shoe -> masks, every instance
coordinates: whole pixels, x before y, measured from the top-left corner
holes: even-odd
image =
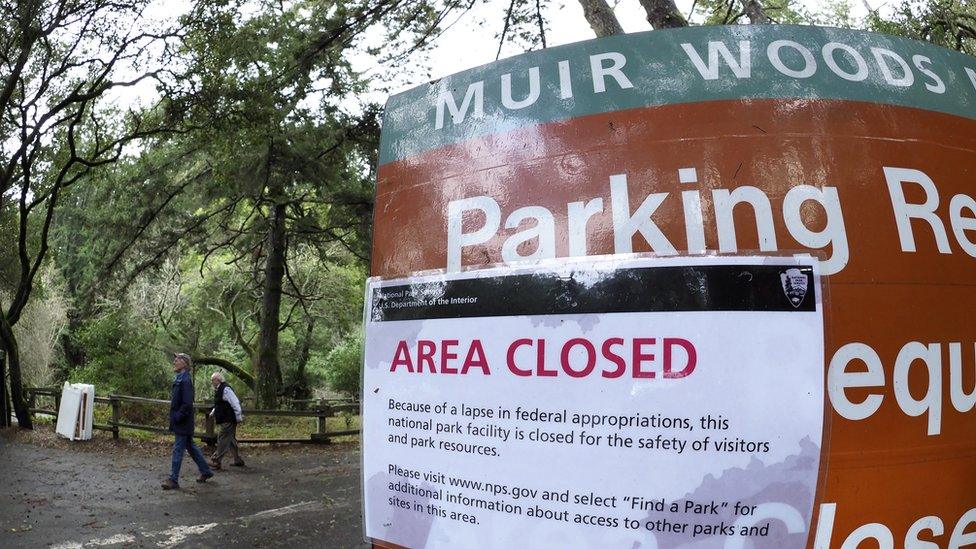
[[[179,489],[179,485],[175,482],[170,479],[168,479],[162,483],[161,486],[163,490],[170,490]]]
[[[196,480],[197,483],[205,483],[208,479],[213,477],[214,476],[212,472],[210,473],[203,474],[198,478]]]
[[[232,463],[233,466],[238,467],[243,467],[245,466],[245,462],[241,460],[240,460]]]
[[[216,470],[221,470],[222,468],[221,464],[218,462],[213,461],[209,461],[208,464],[211,469]]]

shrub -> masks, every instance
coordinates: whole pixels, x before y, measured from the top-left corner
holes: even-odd
[[[359,396],[361,388],[361,371],[364,341],[362,333],[358,332],[347,337],[326,356],[325,377],[328,384],[332,390],[352,396]]]
[[[152,352],[155,342],[152,328],[128,316],[121,310],[114,310],[89,322],[80,330],[79,341],[85,350],[86,364],[70,374],[70,381],[96,385],[96,393],[105,394],[113,393],[126,395],[161,398],[169,398],[170,373],[166,356],[160,352]]]

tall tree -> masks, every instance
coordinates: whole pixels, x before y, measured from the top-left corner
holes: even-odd
[[[0,428],[6,427],[10,427],[10,417],[11,413],[7,388],[6,355],[0,350]]]
[[[743,11],[751,24],[768,24],[773,22],[771,18],[766,14],[765,9],[759,0],[742,0]]]
[[[721,25],[747,22],[751,24],[788,23],[818,23],[849,26],[846,0],[837,0],[820,6],[821,12],[809,13],[801,3],[795,0],[695,0],[692,4],[690,13],[686,16],[681,13],[673,0],[639,0],[647,15],[647,20],[653,29],[684,27],[690,24]],[[579,0],[584,10],[584,15],[597,37],[622,33],[610,6],[603,0]]]
[[[173,83],[173,98],[187,98],[186,123],[199,129],[185,139],[207,173],[200,202],[216,212],[203,227],[208,237],[200,247],[204,263],[218,259],[250,274],[250,284],[241,291],[256,296],[260,306],[253,316],[257,329],[253,343],[239,338],[250,359],[259,406],[274,407],[283,384],[279,334],[294,311],[282,311],[286,298],[305,311],[315,296],[306,294],[291,274],[292,263],[300,249],[311,249],[327,259],[334,244],[365,260],[369,239],[379,107],[353,100],[367,88],[348,60],[367,29],[384,26],[409,54],[434,35],[446,12],[468,6],[454,1],[438,5],[426,0],[356,0],[331,4],[308,0],[274,3],[239,1],[200,4],[185,20],[187,31],[187,73]],[[396,51],[385,55],[396,59]]]
[[[312,246],[327,265],[335,243],[359,258],[367,254],[378,107],[356,105],[355,98],[366,86],[347,61],[368,28],[386,28],[386,49],[375,54],[386,64],[402,63],[437,36],[446,17],[453,11],[469,9],[474,0],[372,0],[330,3],[306,0],[275,3],[242,0],[229,2],[201,0],[179,21],[183,32],[179,60],[157,82],[164,112],[176,117],[181,131],[144,147],[138,159],[124,159],[92,184],[67,193],[68,207],[59,218],[62,228],[56,241],[59,260],[76,306],[71,313],[71,329],[62,343],[70,370],[84,362],[84,352],[72,336],[91,318],[100,314],[99,302],[127,292],[132,284],[191,250],[201,255],[201,274],[211,262],[233,263],[250,283],[226,297],[234,304],[227,319],[249,358],[244,365],[210,353],[198,356],[199,361],[224,367],[258,390],[265,405],[272,405],[283,383],[277,334],[288,327],[297,305],[304,314],[317,295],[301,290],[289,265],[303,246]],[[173,344],[191,350],[197,341],[172,332],[162,323]]]
[[[615,15],[612,9],[605,0],[580,0],[584,15],[597,37],[604,37],[619,34],[623,34],[623,29]]]
[[[85,363],[85,349],[76,342],[76,337],[86,323],[99,313],[99,305],[124,294],[136,279],[159,267],[172,257],[166,243],[180,238],[184,247],[191,247],[200,235],[191,229],[205,220],[195,213],[198,203],[190,191],[205,173],[192,164],[192,151],[181,150],[157,139],[143,143],[139,157],[124,158],[92,175],[84,186],[71,188],[63,194],[53,223],[50,244],[53,259],[66,284],[66,290],[72,304],[68,314],[68,329],[64,331],[60,343],[64,355],[65,377]]]
[[[639,0],[647,15],[647,19],[653,29],[675,28],[688,26],[688,22],[677,8],[673,0]]]
[[[0,0],[0,117],[0,215],[16,215],[16,233],[2,243],[12,251],[17,263],[15,278],[9,285],[10,301],[0,305],[0,345],[7,354],[13,407],[21,427],[32,427],[24,399],[19,349],[13,330],[33,291],[35,278],[48,251],[48,243],[52,222],[62,194],[70,187],[84,183],[97,170],[118,160],[127,145],[165,130],[164,119],[110,110],[106,100],[119,88],[131,87],[157,77],[163,69],[138,70],[139,64],[168,49],[173,33],[149,25],[142,17],[147,0]]]

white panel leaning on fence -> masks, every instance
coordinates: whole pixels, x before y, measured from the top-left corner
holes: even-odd
[[[92,438],[94,400],[95,396],[95,390],[93,385],[85,384],[70,384],[65,382],[62,391],[58,413],[56,432],[61,435],[71,440],[88,440]]]

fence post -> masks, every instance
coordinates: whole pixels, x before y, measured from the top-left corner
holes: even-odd
[[[311,435],[311,439],[316,442],[329,443],[330,441],[327,431],[327,418],[332,415],[331,406],[328,404],[320,404],[319,408],[318,406],[316,421],[317,425],[316,433]]]
[[[110,395],[110,401],[112,409],[112,432],[114,441],[119,439],[119,425],[121,417],[120,411],[121,401],[117,399],[115,395]]]
[[[61,396],[59,392],[55,392],[54,397],[54,421],[56,425],[60,409],[60,404]]]
[[[36,394],[32,391],[28,391],[28,415],[32,423],[36,420],[33,410],[36,406]]]
[[[214,445],[215,437],[215,427],[214,420],[213,416],[208,413],[205,413],[205,421],[206,439],[206,443],[208,447]]]

